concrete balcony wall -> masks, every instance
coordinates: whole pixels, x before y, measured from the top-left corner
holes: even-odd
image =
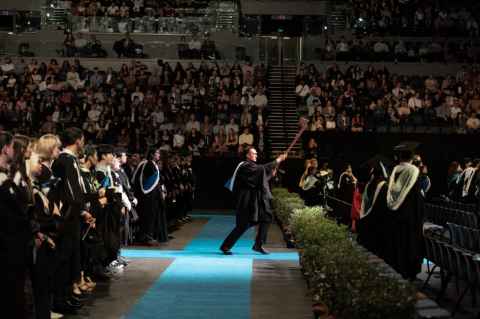
[[[18,51],[19,43],[26,42],[30,44],[30,50],[34,52],[35,56],[52,57],[58,56],[57,50],[62,49],[64,39],[64,35],[63,31],[54,31],[45,30],[35,33],[24,33],[12,35],[5,33],[0,33],[0,49],[10,55],[15,55]],[[140,34],[132,33],[131,36],[135,41],[144,44],[144,52],[153,58],[161,57],[167,59],[178,59],[177,46],[181,41],[182,37],[177,35]],[[234,60],[236,55],[236,47],[244,47],[246,51],[246,55],[255,60],[258,55],[257,45],[258,47],[257,38],[240,38],[238,35],[228,31],[222,31],[211,34],[210,38],[215,41],[217,49],[220,53],[221,59]],[[108,51],[108,56],[112,58],[117,57],[112,49],[114,42],[123,38],[124,34],[112,33],[95,33],[96,38],[101,41],[103,46]],[[186,41],[190,40],[190,36],[186,36]]]

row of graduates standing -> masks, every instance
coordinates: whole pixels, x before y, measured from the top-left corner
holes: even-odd
[[[165,213],[164,188],[158,173],[154,178],[149,176],[147,167],[137,174],[141,182],[154,184],[136,188],[130,186],[128,175],[122,167],[126,160],[125,154],[122,150],[114,151],[111,146],[85,147],[82,130],[75,128],[65,129],[61,138],[50,134],[41,137],[35,141],[25,136],[13,136],[6,132],[0,133],[0,217],[2,221],[0,228],[0,272],[5,275],[7,296],[2,303],[2,308],[7,317],[16,318],[31,317],[25,306],[25,280],[31,279],[33,289],[34,317],[39,318],[51,318],[53,311],[61,314],[74,313],[83,306],[85,298],[95,287],[97,279],[108,279],[111,275],[112,266],[124,266],[127,262],[118,255],[121,243],[127,244],[133,241],[132,222],[138,219],[140,226],[137,232],[142,239],[152,236],[155,240],[164,241],[168,239]],[[151,233],[143,219],[150,220],[159,220]],[[148,202],[148,196],[157,196],[159,204],[155,201]],[[148,204],[157,205],[158,211],[153,211]],[[182,207],[182,213],[186,213],[189,204]],[[60,153],[62,143],[64,147]]]
[[[112,261],[117,259],[120,247],[117,232],[111,228],[119,226],[115,214],[120,206],[122,191],[120,183],[118,189],[101,187],[97,181],[102,179],[101,174],[92,176],[88,168],[97,165],[97,155],[92,152],[82,158],[84,147],[83,133],[80,129],[72,128],[65,131],[61,138],[51,134],[45,135],[36,140],[23,136],[12,137],[7,131],[0,134],[2,176],[0,186],[0,210],[5,223],[0,232],[0,253],[2,257],[2,271],[9,280],[6,287],[7,297],[3,308],[8,317],[17,318],[44,318],[59,317],[67,313],[74,313],[83,306],[84,297],[96,287],[95,279],[107,275],[106,268]],[[32,282],[33,306],[30,310],[26,304],[25,282],[28,278]],[[101,162],[105,163],[107,159],[103,154]],[[64,149],[59,151],[63,143]]]
[[[192,167],[192,157],[163,153],[158,148],[150,148],[144,160],[138,163],[134,159],[124,168],[131,180],[135,196],[138,200],[138,209],[139,221],[132,235],[132,242],[155,246],[174,238],[168,234],[177,229],[184,223],[191,221],[189,214],[192,209],[195,187],[195,178]]]

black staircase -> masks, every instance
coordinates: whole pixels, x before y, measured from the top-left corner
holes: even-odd
[[[279,65],[277,66],[271,66],[269,74],[269,84],[270,96],[269,98],[270,112],[268,120],[268,140],[270,147],[270,154],[273,157],[286,150],[298,131],[298,118],[296,104],[295,85],[296,69],[296,65]],[[290,157],[296,157],[301,156],[301,143],[300,141],[291,149]]]

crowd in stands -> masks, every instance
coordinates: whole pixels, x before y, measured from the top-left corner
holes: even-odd
[[[84,0],[76,0],[71,2],[70,6],[74,15],[83,16],[99,16],[122,17],[141,17],[145,16],[164,17],[174,17],[179,15],[178,8],[189,8],[196,9],[205,8],[208,4],[208,0],[190,0],[166,1],[144,0],[109,1]]]
[[[105,32],[121,32],[174,33],[193,33],[209,31],[209,19],[206,15],[206,9],[208,1],[197,0],[191,1],[152,1],[148,0],[118,1],[90,1],[74,1],[66,7],[71,10],[73,16],[74,28],[77,31],[90,32],[88,31]]]
[[[421,128],[425,131],[432,127],[449,127],[453,133],[478,133],[480,129],[480,102],[479,71],[474,67],[463,67],[454,75],[444,77],[422,76],[404,76],[390,73],[387,68],[375,69],[372,65],[363,70],[360,66],[352,65],[343,72],[335,63],[324,72],[319,72],[314,64],[306,65],[302,63],[297,69],[296,90],[299,111],[310,118],[309,125],[311,131],[349,131],[353,132],[376,131],[383,127],[400,127]]]
[[[353,11],[351,24],[356,31],[362,33],[372,33],[396,35],[451,36],[479,36],[478,4],[476,1],[468,0],[464,0],[453,3],[447,0],[428,1],[412,0],[390,0],[386,1],[374,0],[362,1],[364,0],[352,0]]]
[[[41,319],[60,318],[67,314],[76,314],[91,297],[97,281],[107,281],[116,277],[129,262],[120,255],[120,247],[133,244],[157,246],[174,238],[168,234],[191,220],[188,214],[191,210],[195,185],[191,156],[162,152],[156,147],[149,148],[145,159],[137,153],[128,155],[126,149],[109,144],[85,145],[85,135],[80,128],[70,127],[62,130],[59,135],[47,134],[35,138],[0,130],[0,208],[3,225],[0,229],[0,254],[2,261],[0,268],[5,277],[5,288],[8,293],[4,301],[4,315],[9,318],[32,318]]]
[[[355,61],[380,61],[403,62],[419,62],[426,63],[430,62],[447,63],[459,62],[460,63],[475,63],[480,60],[480,43],[471,39],[445,39],[415,40],[411,37],[408,41],[400,40],[393,40],[381,37],[360,37],[349,40],[343,37],[336,39],[328,36],[317,50],[322,60]]]
[[[266,83],[266,69],[264,65],[216,63],[202,62],[197,66],[178,63],[174,66],[160,60],[151,70],[139,61],[123,64],[119,71],[85,68],[77,58],[72,62],[66,60],[60,64],[53,58],[48,64],[34,59],[28,62],[22,59],[15,62],[5,57],[0,63],[0,122],[5,129],[31,136],[61,131],[63,127],[74,125],[84,129],[87,143],[104,143],[118,145],[127,148],[129,152],[144,152],[149,146],[158,145],[163,150],[173,150],[198,156],[215,156],[234,155],[246,145],[255,145],[261,153],[265,148],[266,141],[264,134],[267,123],[268,103]]]

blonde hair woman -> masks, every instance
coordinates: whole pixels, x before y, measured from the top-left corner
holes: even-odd
[[[46,134],[41,136],[36,143],[35,151],[39,156],[43,164],[47,164],[48,167],[50,167],[53,161],[59,156],[60,152],[61,143],[59,137],[53,134]]]

